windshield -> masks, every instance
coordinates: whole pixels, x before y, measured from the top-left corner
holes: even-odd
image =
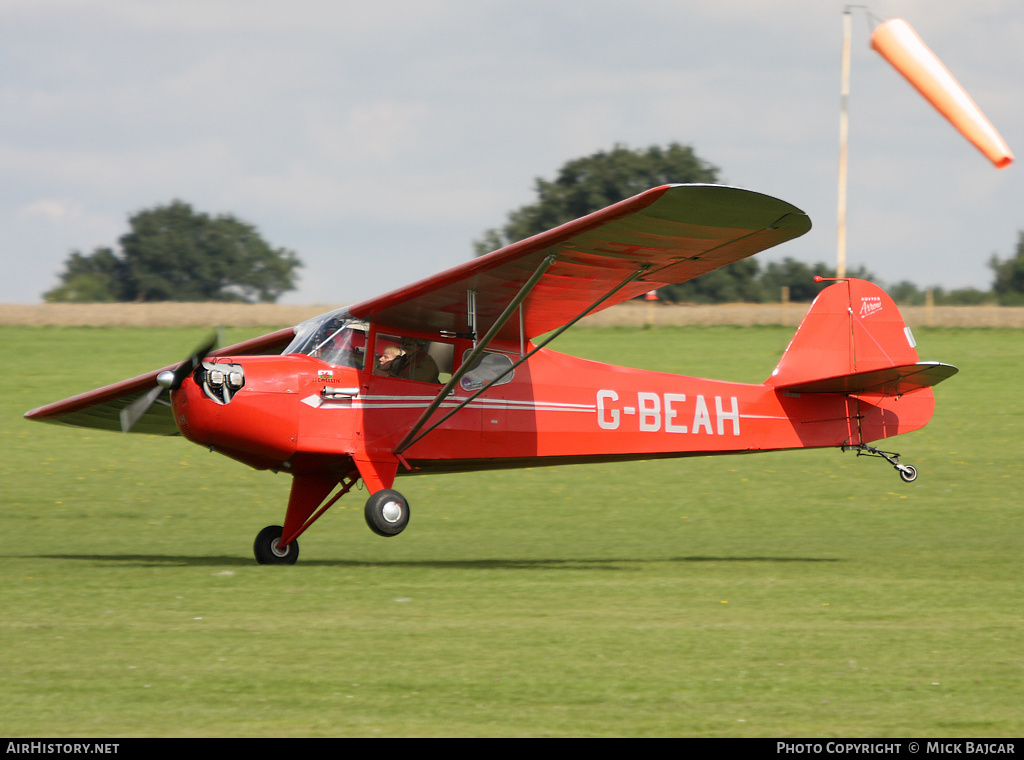
[[[314,357],[335,365],[363,368],[365,360],[366,335],[368,326],[365,322],[350,318],[344,308],[321,316],[303,323],[296,328],[296,336],[283,352],[284,354],[297,353]]]

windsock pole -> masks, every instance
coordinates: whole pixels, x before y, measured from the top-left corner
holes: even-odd
[[[841,94],[840,105],[840,149],[838,179],[837,259],[836,277],[845,277],[846,267],[846,224],[847,202],[848,125],[848,104],[850,88],[850,56],[852,29],[851,13],[852,7],[848,5],[844,11],[843,21],[844,31],[842,54]]]

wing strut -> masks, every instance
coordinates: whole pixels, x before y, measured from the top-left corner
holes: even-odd
[[[547,270],[557,259],[557,254],[551,253],[542,260],[533,274],[522,286],[517,294],[507,306],[482,339],[476,341],[475,291],[469,291],[473,294],[469,299],[475,312],[471,315],[474,346],[470,354],[438,393],[433,401],[421,415],[406,435],[393,451],[396,456],[410,446],[413,438],[443,401],[453,390],[465,374],[526,298]]]
[[[561,326],[524,356],[521,349],[521,358],[477,391],[464,400],[424,431],[419,432],[431,415],[454,388],[459,379],[466,373],[511,315],[505,311],[485,337],[462,363],[459,369],[439,393],[432,403],[392,452],[397,456],[445,422],[543,348],[621,289],[647,272],[650,264],[644,264],[565,324]],[[519,305],[526,296],[522,289],[509,308]],[[523,288],[533,287],[533,281],[544,273],[539,270]],[[544,260],[554,259],[553,255]]]

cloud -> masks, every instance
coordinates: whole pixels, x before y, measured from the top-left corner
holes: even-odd
[[[810,211],[816,229],[779,253],[824,262],[834,257],[841,3],[805,0],[779,5],[743,0],[706,3],[601,1],[548,3],[492,1],[264,2],[174,2],[8,0],[0,41],[0,169],[6,177],[0,212],[6,235],[0,257],[35,292],[52,287],[53,271],[69,250],[114,244],[130,213],[178,197],[209,213],[233,213],[306,260],[303,289],[289,299],[325,298],[313,288],[335,288],[334,300],[365,297],[395,287],[394,270],[421,277],[468,257],[472,240],[531,197],[534,177],[552,176],[565,161],[622,143],[637,147],[679,141],[721,169],[722,180],[778,195]],[[868,46],[864,16],[856,18],[851,120],[850,259],[895,280],[924,261],[943,261],[946,286],[989,277],[984,263],[993,250],[1012,251],[1022,192],[1016,166],[998,177]],[[1018,96],[1024,14],[1015,3],[990,0],[965,6],[891,0],[871,9],[878,15],[908,17],[1014,147],[1023,144],[1024,109]],[[377,267],[350,260],[345,278],[337,277],[339,257],[371,256]],[[21,297],[10,282],[0,284],[0,301]],[[985,254],[948,256],[976,247]]]
[[[25,205],[18,209],[17,214],[19,218],[28,220],[35,219],[41,219],[51,223],[58,223],[81,219],[84,215],[81,206],[65,200],[41,199]]]

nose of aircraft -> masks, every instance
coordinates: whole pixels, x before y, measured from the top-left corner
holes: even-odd
[[[246,357],[241,360],[221,358],[214,362],[204,362],[171,393],[171,404],[178,429],[186,439],[259,469],[277,469],[294,455],[296,446],[297,413],[295,409],[296,394],[281,385],[279,374],[268,360],[282,361],[282,357]],[[274,383],[261,382],[265,375],[277,379]]]
[[[176,425],[183,436],[188,440],[200,445],[209,446],[213,445],[213,440],[222,406],[205,397],[200,384],[190,375],[182,381],[179,388],[171,393],[171,404]]]

